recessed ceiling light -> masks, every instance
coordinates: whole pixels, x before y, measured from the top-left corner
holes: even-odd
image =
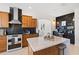
[[[61,3],[61,6],[66,6],[68,4],[64,3]]]
[[[32,7],[30,6],[27,8],[32,9]]]

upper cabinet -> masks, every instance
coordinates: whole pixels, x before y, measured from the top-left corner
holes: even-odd
[[[37,27],[37,19],[36,18],[32,18],[32,20],[30,22],[30,27],[34,28]]]
[[[8,22],[9,20],[9,13],[5,12],[0,12],[0,28],[8,28],[9,26]]]
[[[35,28],[37,25],[37,19],[32,19],[32,16],[28,16],[24,15],[22,17],[22,27],[25,28],[29,27],[30,28]]]
[[[34,26],[33,25],[32,22],[33,24],[32,17],[32,16],[29,16],[29,26],[30,28]]]
[[[29,26],[28,21],[29,23],[28,16],[23,15],[22,18],[22,27],[25,28]]]

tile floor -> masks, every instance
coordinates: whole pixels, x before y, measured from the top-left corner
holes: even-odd
[[[28,55],[28,47],[20,49],[13,51],[0,53],[0,55]]]
[[[69,47],[68,45],[68,50],[67,55],[79,55],[79,46],[71,45]]]
[[[24,48],[14,51],[8,52],[6,52],[0,53],[0,55],[28,55],[28,47]],[[66,55],[79,55],[79,46],[71,45],[67,47],[69,48],[68,49]]]

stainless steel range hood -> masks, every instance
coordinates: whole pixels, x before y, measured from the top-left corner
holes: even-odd
[[[21,22],[17,20],[14,20],[14,19],[8,23],[13,24],[21,24]]]
[[[10,7],[11,11],[10,9],[11,16],[9,17],[12,17],[10,22],[8,23],[13,24],[21,24],[21,22],[19,20],[18,12],[19,12],[18,8],[14,7]]]

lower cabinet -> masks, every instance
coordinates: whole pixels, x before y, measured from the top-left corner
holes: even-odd
[[[7,37],[5,36],[0,36],[0,52],[2,52],[6,51],[7,47]]]
[[[59,53],[59,51],[58,46],[54,46],[43,49],[38,51],[34,52],[30,46],[29,44],[28,47],[28,54],[31,55],[58,55]]]
[[[23,34],[22,37],[22,47],[27,47],[28,45],[27,38],[29,38],[29,35],[25,34]]]
[[[22,47],[27,47],[28,45],[27,38],[37,37],[39,35],[37,34],[23,34],[22,37]]]

